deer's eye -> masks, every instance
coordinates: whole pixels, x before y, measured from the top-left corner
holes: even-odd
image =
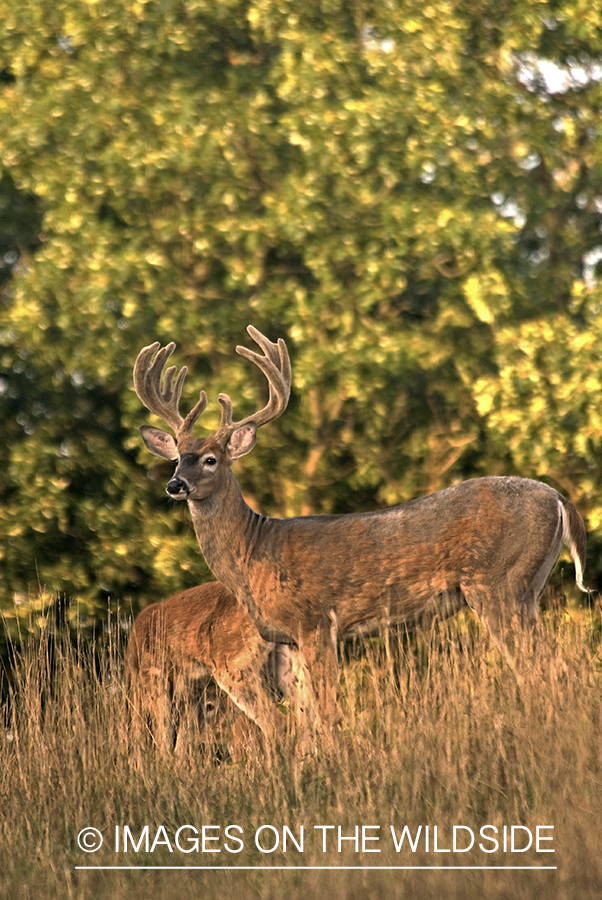
[[[211,469],[215,469],[218,463],[216,458],[212,456],[207,456],[203,461],[203,466]]]

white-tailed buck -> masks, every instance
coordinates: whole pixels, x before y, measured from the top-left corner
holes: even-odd
[[[219,394],[222,413],[219,431],[204,438],[192,436],[192,428],[207,404],[205,392],[185,419],[178,409],[187,368],[183,367],[174,383],[175,366],[167,369],[161,388],[162,372],[176,345],[153,344],[141,350],[134,368],[134,387],[145,406],[170,426],[174,435],[144,425],[140,432],[150,452],[178,463],[166,490],[173,499],[187,500],[198,540],[209,567],[246,608],[266,641],[297,643],[306,661],[323,715],[334,715],[338,679],[337,640],[376,633],[393,624],[414,624],[427,618],[449,616],[468,605],[484,623],[498,645],[508,653],[503,636],[520,622],[537,619],[539,597],[566,541],[574,563],[577,585],[583,590],[586,544],[584,523],[573,505],[549,485],[520,477],[486,477],[469,480],[422,498],[375,512],[276,519],[257,514],[245,504],[231,465],[254,448],[257,429],[281,415],[287,406],[291,380],[290,362],[284,340],[273,343],[250,325],[248,331],[264,354],[237,347],[237,352],[257,365],[269,381],[269,401],[263,409],[235,423],[229,396]]]
[[[286,719],[274,707],[274,700],[283,697],[295,700],[301,696],[301,676],[296,667],[296,653],[288,647],[263,641],[249,615],[232,594],[219,582],[211,582],[185,590],[162,602],[149,605],[136,617],[125,656],[125,676],[131,691],[135,723],[150,734],[161,751],[182,750],[195,733],[204,733],[208,740],[222,736],[222,727],[227,719],[234,720],[234,741],[240,743],[252,736],[251,718],[264,732],[270,732],[277,717],[283,727]],[[227,694],[245,715],[237,715],[226,699]]]

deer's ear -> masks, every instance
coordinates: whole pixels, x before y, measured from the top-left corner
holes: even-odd
[[[249,423],[242,426],[233,432],[228,443],[228,450],[231,460],[233,461],[249,453],[255,445],[256,441],[256,427],[254,423]]]
[[[140,430],[143,441],[149,451],[159,457],[169,460],[175,460],[178,455],[177,445],[175,440],[171,434],[151,426],[141,426]]]

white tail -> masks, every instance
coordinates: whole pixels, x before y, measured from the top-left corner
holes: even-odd
[[[174,367],[167,370],[163,390],[160,385],[162,371],[175,346],[152,345],[141,350],[134,369],[134,386],[145,406],[172,426],[175,436],[143,425],[141,432],[147,448],[160,457],[178,461],[166,491],[175,499],[187,500],[198,540],[210,568],[248,611],[266,641],[296,643],[302,651],[323,711],[335,710],[338,678],[337,639],[376,633],[391,624],[412,624],[436,616],[449,616],[467,605],[479,616],[503,650],[505,634],[515,621],[536,620],[539,599],[565,540],[575,564],[578,586],[583,590],[586,542],[584,522],[569,501],[544,483],[516,477],[489,477],[470,480],[422,498],[374,513],[271,519],[255,513],[245,503],[231,468],[233,462],[253,449],[257,428],[284,412],[290,389],[290,365],[284,341],[274,344],[250,326],[248,331],[264,352],[264,357],[240,347],[236,350],[259,366],[269,381],[269,403],[259,412],[234,424],[230,399],[221,394],[222,422],[216,434],[203,438],[192,437],[190,430],[206,406],[205,393],[185,420],[177,411],[186,370],[182,369],[172,390]]]

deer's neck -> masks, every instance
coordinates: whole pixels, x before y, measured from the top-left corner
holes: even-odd
[[[261,529],[261,522],[265,519],[251,510],[245,502],[235,476],[230,472],[219,492],[204,500],[192,500],[188,502],[196,535],[207,563],[214,575],[227,586],[230,591],[238,596],[248,583],[249,560],[252,554]]]
[[[206,500],[188,500],[196,535],[207,563],[216,578],[222,582],[246,609],[253,619],[260,634],[266,641],[289,643],[289,635],[268,622],[263,616],[256,603],[250,577],[250,561],[255,550],[266,538],[265,529],[276,522],[253,512],[244,501],[237,480],[231,472],[219,492]]]

